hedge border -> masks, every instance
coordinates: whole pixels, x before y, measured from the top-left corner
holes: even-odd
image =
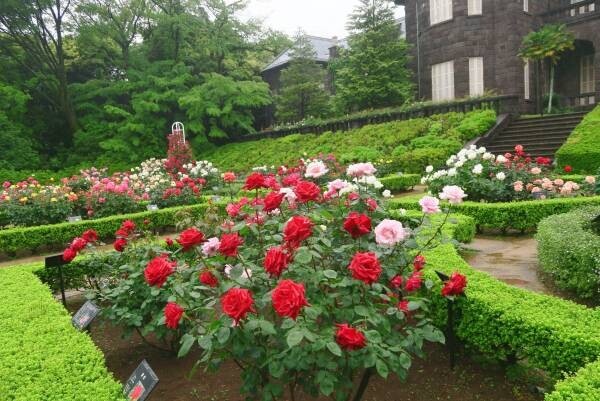
[[[467,201],[452,207],[453,212],[474,218],[478,229],[515,229],[524,231],[535,229],[541,220],[552,215],[568,212],[576,208],[589,205],[600,205],[600,196],[591,196],[589,197],[563,198],[514,202],[480,203]],[[418,201],[423,195],[393,199],[389,201],[389,208],[399,208],[421,210]]]
[[[63,307],[53,299],[49,291],[31,272],[28,268],[0,268],[0,344],[0,394],[13,401],[45,400],[50,401],[71,401],[101,400],[112,401],[123,400],[121,393],[121,386],[107,370],[103,354],[93,343],[87,334],[75,330],[71,323],[71,317]]]
[[[0,231],[0,252],[11,255],[22,251],[34,251],[42,246],[46,246],[56,249],[69,243],[72,239],[88,229],[95,229],[101,239],[114,239],[114,233],[124,220],[131,220],[140,226],[148,220],[152,229],[162,229],[174,226],[175,214],[186,211],[197,217],[202,215],[210,205],[222,205],[222,202],[210,202],[204,203],[167,208],[156,211],[150,211],[114,216],[92,220],[85,220],[77,222],[30,227],[17,228]]]
[[[595,401],[600,400],[600,360],[589,364],[577,371],[575,375],[570,376],[556,384],[555,389],[552,393],[546,395],[545,401]]]
[[[420,183],[422,177],[418,174],[395,174],[393,175],[389,175],[380,179],[380,181],[384,186],[384,188],[389,190],[392,192],[398,192],[405,191],[412,188]]]
[[[586,115],[569,136],[566,141],[557,151],[555,156],[558,169],[562,169],[568,165],[577,173],[585,172],[594,174],[600,166],[600,149],[597,145],[600,138],[600,104]]]

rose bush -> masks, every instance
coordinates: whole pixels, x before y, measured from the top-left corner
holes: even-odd
[[[252,399],[273,400],[301,391],[313,396],[321,394],[345,401],[353,392],[353,383],[358,376],[369,377],[374,372],[385,378],[391,373],[406,378],[413,354],[422,356],[423,341],[444,342],[443,334],[430,321],[428,306],[432,283],[425,279],[421,271],[425,263],[419,248],[433,242],[421,240],[424,233],[430,233],[427,215],[410,230],[388,216],[370,176],[376,172],[372,165],[366,163],[348,167],[347,172],[328,165],[283,169],[271,176],[256,172],[247,177],[245,187],[253,192],[253,198],[232,203],[219,223],[184,230],[175,241],[160,244],[136,240],[138,232],[124,224],[118,237],[125,239],[120,261],[95,295],[105,306],[105,316],[144,336],[152,333],[157,339],[174,347],[179,340],[179,355],[186,355],[193,347],[201,350],[200,364],[216,371],[227,360],[233,360],[242,369],[242,392]],[[284,195],[277,208],[265,209],[266,199],[274,192]],[[447,295],[455,295],[465,285],[456,279]],[[428,206],[429,213],[440,211],[438,199],[435,209]]]
[[[526,153],[522,145],[517,145],[514,152],[496,156],[486,151],[484,147],[477,148],[473,145],[468,149],[464,149],[449,158],[446,163],[448,168],[436,171],[431,165],[427,167],[426,174],[422,179],[422,184],[427,184],[431,193],[441,193],[444,187],[458,186],[464,189],[470,201],[504,202],[518,200],[543,199],[548,198],[587,195],[592,195],[595,181],[595,177],[589,175],[581,184],[552,177],[550,169],[551,160],[544,157],[533,158]]]

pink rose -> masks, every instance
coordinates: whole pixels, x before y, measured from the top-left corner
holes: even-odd
[[[419,202],[419,204],[422,208],[422,212],[428,214],[432,214],[440,212],[439,204],[439,200],[437,198],[429,196],[424,196]]]
[[[214,237],[209,239],[202,245],[202,252],[206,257],[210,257],[215,256],[218,252],[220,244],[220,242],[218,238]]]
[[[534,167],[531,169],[531,173],[535,175],[537,175],[541,173],[543,171],[538,167]]]
[[[461,188],[457,186],[444,186],[442,193],[439,194],[440,199],[444,199],[448,200],[452,204],[458,204],[462,202],[463,198],[468,197]]]
[[[349,186],[349,182],[339,179],[335,179],[337,180],[332,181],[327,184],[328,190],[330,192],[338,192],[343,189]]]
[[[321,161],[320,160],[316,160],[309,163],[306,168],[305,177],[310,178],[318,178],[324,175],[329,171],[325,164]]]
[[[522,192],[524,188],[524,185],[522,181],[518,181],[513,184],[515,193],[516,192]]]
[[[377,244],[387,246],[393,246],[406,239],[408,235],[401,222],[394,220],[385,219],[380,223],[377,226],[374,230]]]
[[[347,169],[347,175],[353,177],[357,177],[370,176],[375,174],[376,170],[372,163],[358,163],[350,165]]]
[[[585,182],[589,184],[595,184],[596,180],[597,179],[593,176],[586,176],[585,178]]]
[[[561,179],[555,179],[554,181],[554,185],[559,186],[560,186],[564,185],[564,181]]]

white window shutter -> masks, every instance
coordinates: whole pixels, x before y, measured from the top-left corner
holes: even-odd
[[[531,61],[527,60],[524,65],[524,99],[529,100],[530,100],[531,96],[530,89],[530,62]]]
[[[470,57],[469,60],[469,92],[471,97],[475,97],[480,96],[484,94],[484,84],[483,57]]]

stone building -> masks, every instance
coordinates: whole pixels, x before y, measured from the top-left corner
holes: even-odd
[[[536,100],[541,98],[546,91],[543,68],[539,75],[535,73],[535,65],[531,62],[526,63],[517,56],[524,36],[548,23],[564,23],[575,36],[575,50],[563,55],[556,71],[556,91],[564,104],[571,106],[587,106],[600,102],[600,0],[394,0],[396,4],[405,5],[407,40],[412,46],[413,57],[412,65],[418,85],[419,98],[441,101],[478,96],[489,90],[502,95],[519,95],[522,112],[533,112],[536,108]]]

